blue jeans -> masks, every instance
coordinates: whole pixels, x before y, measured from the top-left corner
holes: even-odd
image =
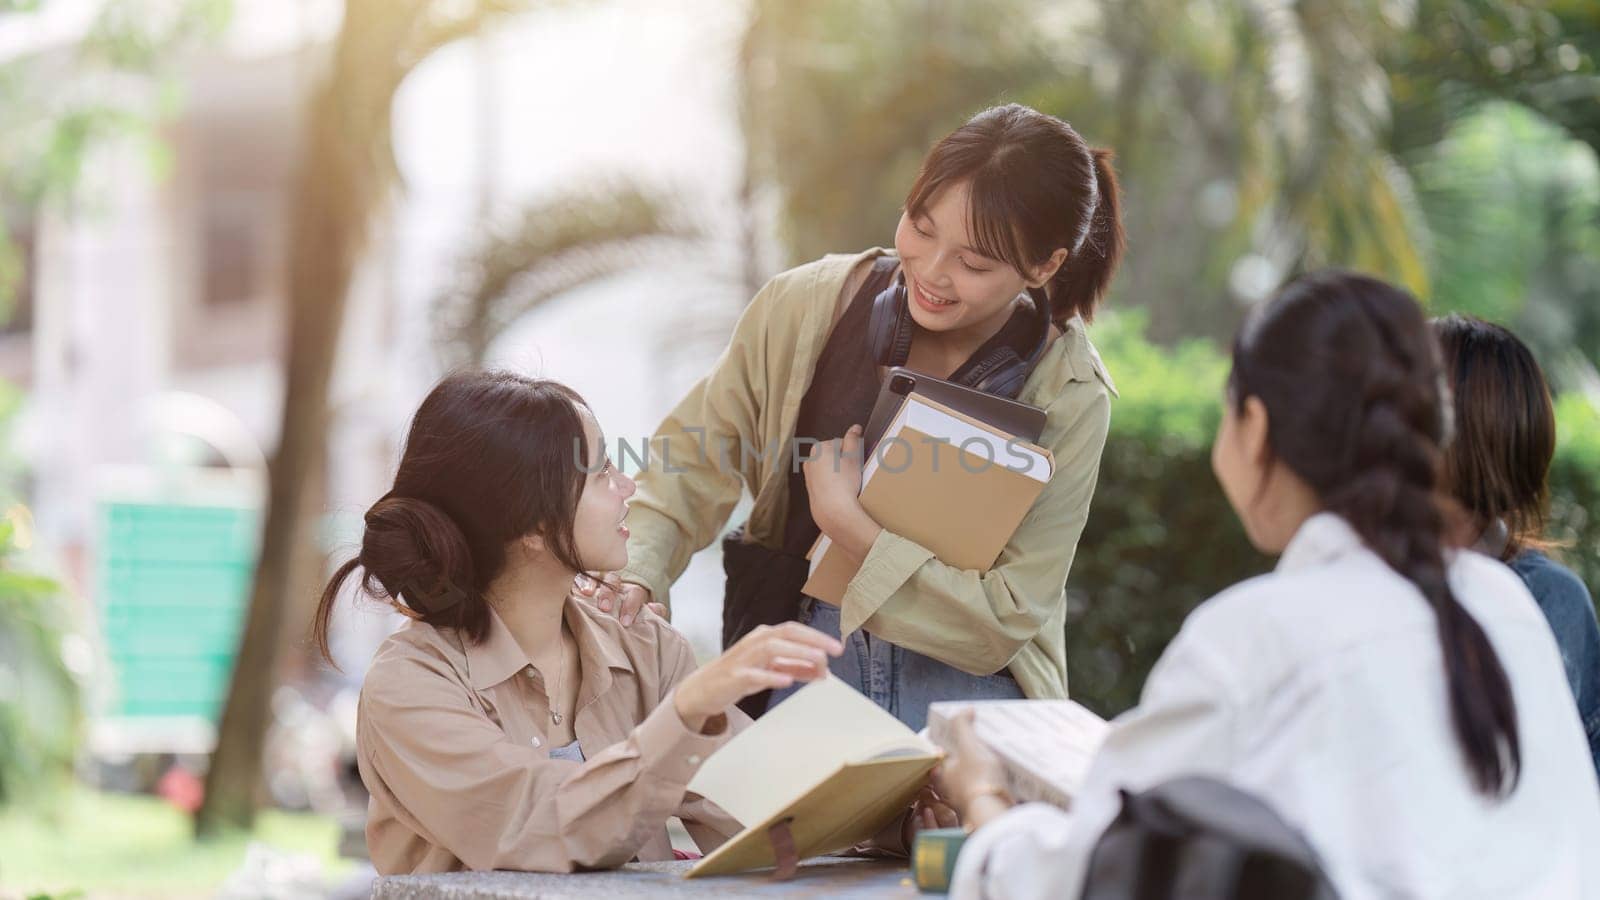
[[[844,642],[844,654],[830,661],[830,672],[871,699],[914,731],[925,727],[929,703],[937,701],[964,700],[1025,699],[1024,695],[1016,680],[1004,671],[988,676],[973,675],[871,635],[859,629]],[[799,621],[836,638],[840,635],[840,608],[807,597],[802,600]],[[798,685],[774,693],[768,707],[775,706],[804,685]]]

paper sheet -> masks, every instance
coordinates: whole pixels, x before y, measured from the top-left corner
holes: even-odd
[[[975,458],[964,465],[977,469],[989,464],[1014,471],[1040,482],[1048,482],[1054,468],[1047,456],[1023,441],[1010,441],[1004,436],[973,424],[934,406],[912,393],[886,429],[884,439],[867,460],[863,470],[863,483],[871,479],[878,469],[889,440],[906,428],[951,444],[949,450],[924,443],[911,444],[911,453],[939,452],[939,461],[950,466],[963,465],[956,454],[964,452]]]

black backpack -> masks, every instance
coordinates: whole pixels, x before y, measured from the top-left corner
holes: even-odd
[[[1338,898],[1313,849],[1303,836],[1257,797],[1213,778],[1191,776],[1171,780],[1138,794],[1122,790],[1122,810],[1101,835],[1091,855],[1082,900],[1334,900]]]

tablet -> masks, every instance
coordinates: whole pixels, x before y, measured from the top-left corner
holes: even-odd
[[[1029,443],[1037,444],[1045,424],[1047,413],[1042,409],[952,382],[917,373],[901,367],[894,367],[889,370],[864,430],[864,448],[867,453],[871,452],[909,394],[914,392]]]

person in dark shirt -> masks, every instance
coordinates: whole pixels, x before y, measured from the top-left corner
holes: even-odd
[[[1540,367],[1528,348],[1508,329],[1470,316],[1452,315],[1433,322],[1443,352],[1444,370],[1454,392],[1455,439],[1445,454],[1446,514],[1454,541],[1504,561],[1521,577],[1553,629],[1598,772],[1600,768],[1600,624],[1588,589],[1574,573],[1550,557],[1551,544],[1543,536],[1548,474],[1556,445],[1556,423],[1550,391]]]

